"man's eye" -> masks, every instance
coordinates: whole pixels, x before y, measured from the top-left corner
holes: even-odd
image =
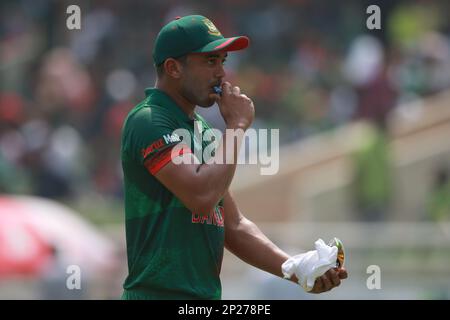
[[[213,59],[209,60],[208,61],[209,66],[210,65],[214,65],[215,64],[215,60]]]

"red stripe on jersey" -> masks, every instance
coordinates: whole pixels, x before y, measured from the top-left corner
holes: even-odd
[[[172,150],[175,146],[170,147],[162,151],[157,154],[151,159],[147,160],[144,165],[151,174],[154,175],[175,157],[185,154],[192,153],[192,152],[188,146],[184,145],[183,146],[182,148],[178,150],[177,154],[172,155]]]

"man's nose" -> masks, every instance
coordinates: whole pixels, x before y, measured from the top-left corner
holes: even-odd
[[[219,64],[218,68],[215,75],[216,77],[221,79],[221,78],[225,77],[225,72],[223,64]]]

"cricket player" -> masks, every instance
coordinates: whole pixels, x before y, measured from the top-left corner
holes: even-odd
[[[132,109],[128,115],[123,127],[121,153],[125,191],[126,236],[129,273],[124,283],[123,299],[221,299],[221,287],[220,274],[224,247],[250,265],[280,277],[284,276],[297,283],[305,276],[299,262],[281,250],[264,235],[254,223],[245,218],[238,208],[229,189],[235,172],[240,143],[243,135],[254,119],[254,106],[252,100],[241,92],[240,88],[224,81],[225,74],[223,65],[229,52],[245,49],[249,44],[249,39],[244,36],[225,38],[210,20],[200,15],[193,15],[175,19],[163,27],[155,40],[153,58],[157,73],[156,87],[145,90],[146,98]],[[238,135],[223,134],[217,152],[208,159],[196,156],[198,150],[207,147],[208,143],[195,140],[195,127],[203,132],[210,130],[208,123],[195,111],[196,106],[210,108],[216,102],[227,127]],[[337,286],[348,276],[345,268],[331,268],[313,282],[313,286],[308,289],[311,293],[325,292]],[[181,129],[189,133],[193,140],[182,139],[175,131]],[[282,270],[282,265],[288,262],[291,267],[290,278]],[[225,155],[225,145],[232,146],[231,151]],[[212,161],[208,160],[222,160],[230,156],[232,161]]]

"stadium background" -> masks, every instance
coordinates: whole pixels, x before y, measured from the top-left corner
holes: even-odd
[[[126,270],[123,218],[123,195],[119,154],[121,122],[134,104],[142,99],[144,88],[154,85],[155,77],[151,56],[152,43],[160,27],[175,16],[197,13],[208,16],[225,35],[249,35],[252,44],[247,51],[230,54],[226,65],[229,80],[239,85],[256,104],[256,117],[253,128],[280,128],[280,171],[275,176],[260,176],[258,166],[240,166],[232,185],[242,211],[265,230],[274,241],[291,253],[310,248],[318,237],[326,239],[337,236],[346,244],[350,277],[338,290],[317,296],[305,295],[295,285],[260,272],[226,253],[222,273],[224,299],[330,299],[449,298],[450,228],[450,142],[450,4],[445,0],[399,1],[321,1],[299,0],[269,1],[243,0],[207,1],[93,1],[7,0],[0,3],[0,186],[1,198],[22,195],[46,198],[70,208],[93,227],[115,251],[106,271],[94,273],[83,284],[83,290],[70,291],[59,285],[67,279],[66,266],[74,263],[70,252],[64,253],[57,263],[50,259],[45,270],[35,274],[0,273],[0,298],[118,298]],[[68,30],[66,8],[74,3],[81,7],[81,30]],[[375,3],[381,8],[381,30],[368,30],[366,7]],[[381,289],[369,290],[366,285],[369,265],[378,265],[381,271]],[[224,128],[216,107],[202,114],[217,128]],[[0,203],[0,215],[8,210],[3,199]]]

